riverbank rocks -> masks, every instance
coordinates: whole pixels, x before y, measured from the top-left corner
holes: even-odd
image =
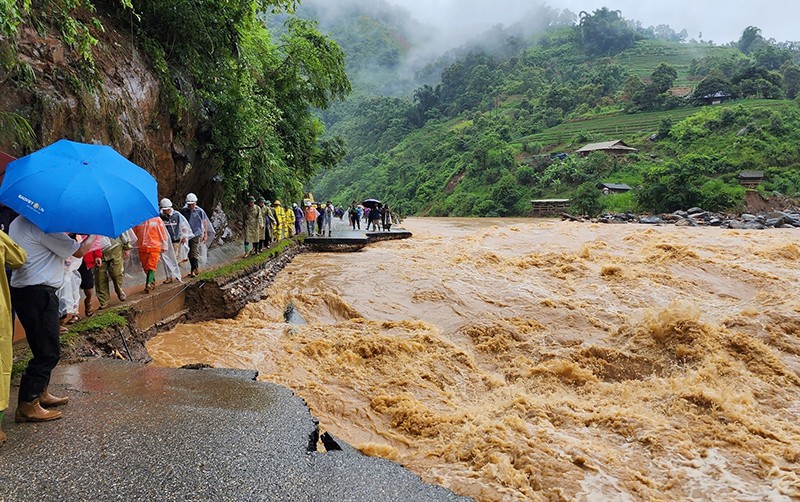
[[[677,210],[672,213],[655,215],[633,215],[629,213],[608,213],[591,220],[563,214],[561,218],[573,221],[592,221],[602,223],[636,223],[652,225],[673,224],[677,226],[709,226],[736,229],[800,228],[800,208],[795,207],[782,211],[769,211],[756,214],[744,213],[737,215],[710,212],[698,207],[694,207],[687,210]]]

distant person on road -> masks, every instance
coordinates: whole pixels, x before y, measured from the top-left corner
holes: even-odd
[[[384,231],[391,231],[392,222],[392,213],[389,205],[387,204],[384,208],[382,214],[382,226]]]
[[[47,234],[21,215],[11,223],[8,235],[26,251],[27,259],[22,267],[12,274],[10,291],[13,306],[25,331],[27,340],[33,356],[27,365],[20,382],[18,402],[15,418],[17,422],[41,422],[54,420],[62,418],[61,412],[49,408],[66,404],[69,398],[55,396],[49,392],[50,375],[60,359],[60,349],[57,289],[61,286],[64,275],[64,261],[71,256],[80,258],[90,250],[94,244],[96,236],[90,236],[80,243],[63,233]]]
[[[196,277],[199,273],[199,265],[201,254],[201,247],[207,243],[211,225],[208,217],[203,209],[197,206],[198,198],[193,192],[186,195],[185,205],[180,211],[189,223],[193,236],[189,241],[189,258],[191,270],[189,276]]]
[[[257,244],[261,239],[260,233],[263,234],[261,227],[263,220],[261,209],[255,204],[256,198],[249,195],[244,211],[243,219],[244,235],[244,257],[247,257],[251,252],[251,244],[253,254],[257,253]]]
[[[327,201],[325,206],[323,210],[323,221],[322,234],[324,237],[326,229],[328,237],[332,237],[332,229],[334,214],[334,209],[331,201]]]
[[[275,212],[271,204],[271,201],[261,198],[264,202],[262,207],[262,211],[264,215],[265,227],[264,244],[261,248],[268,248],[275,240],[275,229],[277,222]]]
[[[368,222],[367,229],[368,231],[371,223],[373,231],[379,231],[378,226],[381,219],[381,206],[375,206],[370,212],[368,216]]]
[[[284,209],[285,213],[286,223],[286,237],[291,237],[295,235],[295,214],[293,208],[288,205]]]
[[[304,212],[297,203],[292,203],[292,209],[294,213],[295,217],[295,234],[298,235],[302,232],[302,223],[304,220]]]
[[[275,230],[276,240],[280,241],[288,237],[286,230],[287,221],[285,212],[280,200],[275,200],[273,204],[276,220],[276,226]]]
[[[307,233],[309,237],[313,237],[315,234],[314,230],[318,213],[310,201],[305,201],[305,207],[304,218],[306,222],[306,227]]]
[[[25,250],[15,243],[4,231],[0,231],[0,447],[7,441],[6,435],[2,430],[2,424],[5,412],[9,406],[10,394],[10,385],[13,360],[13,350],[12,346],[13,334],[13,320],[9,284],[6,269],[18,269],[23,266],[27,258]]]
[[[318,214],[316,222],[317,230],[317,235],[324,236],[323,230],[324,214],[324,207],[320,205],[315,205],[316,211],[317,209]]]
[[[358,209],[356,205],[355,201],[353,201],[350,206],[348,210],[348,214],[351,226],[354,231],[356,228],[360,229],[360,217]]]

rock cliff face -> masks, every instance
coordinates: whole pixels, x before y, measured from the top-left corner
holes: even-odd
[[[101,83],[96,89],[88,89],[75,79],[70,70],[81,66],[59,38],[49,35],[41,35],[30,25],[21,28],[18,39],[18,58],[30,68],[34,78],[32,85],[22,84],[0,74],[0,110],[16,112],[30,122],[36,134],[36,148],[41,147],[63,138],[84,142],[96,142],[110,145],[138,165],[149,171],[158,181],[159,197],[173,197],[175,203],[182,202],[186,193],[194,192],[200,197],[201,205],[210,209],[222,195],[222,185],[214,181],[216,160],[213,155],[199,152],[197,137],[202,134],[197,117],[190,113],[182,116],[180,123],[173,123],[166,105],[161,97],[161,86],[148,58],[121,27],[116,27],[110,20],[103,20],[105,31],[92,32],[99,42],[93,49]],[[0,150],[17,157],[28,153],[9,139],[0,138]]]

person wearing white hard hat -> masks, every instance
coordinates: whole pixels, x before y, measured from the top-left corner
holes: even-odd
[[[172,245],[172,252],[163,252],[161,257],[166,273],[165,285],[171,283],[175,280],[181,281],[181,273],[179,263],[188,257],[188,241],[192,236],[192,232],[189,224],[185,217],[179,212],[174,210],[171,200],[167,198],[162,198],[159,204],[161,211],[160,216],[168,233],[169,239]]]
[[[196,277],[199,273],[199,266],[201,251],[201,245],[205,245],[208,240],[210,222],[204,210],[197,205],[198,199],[194,193],[190,193],[186,195],[185,206],[179,211],[189,223],[192,233],[192,238],[189,239],[189,259],[191,268],[190,277]]]

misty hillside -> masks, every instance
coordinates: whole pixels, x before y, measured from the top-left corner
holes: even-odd
[[[755,26],[745,30],[737,43],[722,47],[686,40],[686,34],[664,25],[646,28],[606,8],[576,16],[569,12],[542,7],[527,16],[535,21],[494,28],[460,46],[422,61],[416,58],[415,80],[410,80],[407,57],[421,53],[414,43],[425,43],[419,31],[409,30],[410,17],[364,13],[351,17],[340,11],[341,25],[323,25],[347,52],[348,72],[380,66],[382,78],[396,70],[396,82],[417,82],[415,89],[404,95],[393,89],[381,95],[353,74],[354,96],[322,113],[330,135],[343,138],[348,152],[343,162],[313,179],[311,191],[342,204],[368,197],[384,199],[409,214],[446,215],[527,215],[531,198],[572,198],[585,213],[609,210],[668,211],[692,205],[721,210],[740,207],[744,195],[736,177],[740,170],[761,170],[770,173],[761,189],[796,196],[799,186],[797,149],[792,146],[800,127],[795,99],[800,83],[800,53],[795,45],[767,40]],[[588,143],[621,140],[640,151],[620,158],[597,153],[581,159],[571,153]],[[628,183],[635,191],[595,200],[596,191],[588,189],[600,182]],[[725,104],[706,108],[714,94]],[[373,29],[353,30],[353,22]],[[348,33],[341,41],[335,33]]]

